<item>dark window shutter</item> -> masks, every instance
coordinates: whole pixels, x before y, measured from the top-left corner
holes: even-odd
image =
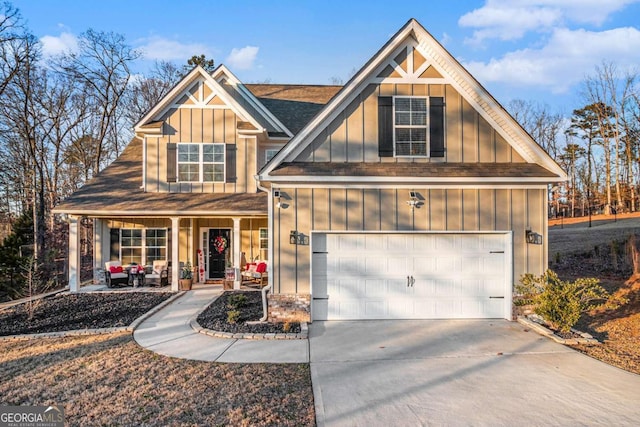
[[[235,144],[226,144],[226,148],[225,151],[226,155],[225,164],[226,173],[225,182],[230,183],[235,183],[237,179],[236,174],[236,166],[237,162],[236,158],[237,148]]]
[[[176,173],[177,162],[176,158],[177,154],[177,145],[174,143],[168,143],[167,146],[167,182],[177,182],[177,171]]]
[[[112,228],[110,231],[110,260],[119,260],[120,256],[120,229],[116,228]]]
[[[379,157],[393,157],[393,110],[392,97],[378,97],[378,121]]]
[[[429,104],[430,147],[430,157],[444,157],[445,153],[444,134],[444,97],[431,97]]]

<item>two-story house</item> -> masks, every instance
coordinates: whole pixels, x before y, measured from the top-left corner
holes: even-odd
[[[240,267],[242,256],[269,260],[271,299],[306,304],[312,319],[449,318],[512,318],[512,286],[523,273],[541,274],[547,268],[547,184],[566,179],[566,174],[477,81],[414,19],[405,24],[344,86],[244,85],[223,65],[210,75],[198,66],[135,126],[135,137],[115,162],[55,209],[71,215],[69,268],[71,290],[78,290],[78,219],[93,217],[95,267],[111,259],[147,264],[156,259],[195,263],[199,281],[223,277],[225,265]],[[172,286],[177,289],[178,269],[172,269]]]

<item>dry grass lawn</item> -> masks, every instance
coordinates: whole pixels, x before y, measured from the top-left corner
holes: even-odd
[[[296,426],[315,425],[314,404],[308,365],[256,365],[222,364],[184,360],[164,357],[141,348],[134,342],[130,333],[121,333],[75,337],[0,341],[0,405],[35,405],[62,404],[65,409],[66,425],[75,426],[104,425],[167,426],[171,425]]]
[[[640,374],[640,275],[634,275],[625,241],[633,234],[640,235],[640,213],[632,214],[620,215],[616,218],[602,216],[594,217],[590,228],[587,221],[578,219],[565,223],[563,228],[556,222],[550,222],[549,233],[549,254],[552,269],[563,279],[572,280],[578,277],[595,277],[601,280],[601,284],[618,300],[623,301],[616,309],[600,309],[584,314],[576,327],[592,334],[604,344],[596,346],[574,346],[580,351],[614,366]]]

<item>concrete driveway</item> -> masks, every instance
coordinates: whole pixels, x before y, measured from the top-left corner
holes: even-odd
[[[314,322],[310,328],[310,360],[318,426],[357,426],[484,425],[488,426],[509,425],[637,425],[640,415],[640,377],[597,361],[542,337],[514,321],[380,321]]]

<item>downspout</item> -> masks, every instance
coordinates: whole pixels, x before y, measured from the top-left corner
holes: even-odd
[[[269,253],[269,259],[271,263],[271,272],[268,276],[268,285],[261,290],[263,310],[263,316],[258,321],[265,322],[268,318],[268,313],[267,292],[273,289],[273,272],[274,268],[273,251],[273,217],[272,213],[273,209],[273,200],[271,196],[271,190],[260,185],[259,176],[257,175],[253,177],[256,179],[258,189],[265,191],[268,195],[268,217],[269,243],[268,247]]]

